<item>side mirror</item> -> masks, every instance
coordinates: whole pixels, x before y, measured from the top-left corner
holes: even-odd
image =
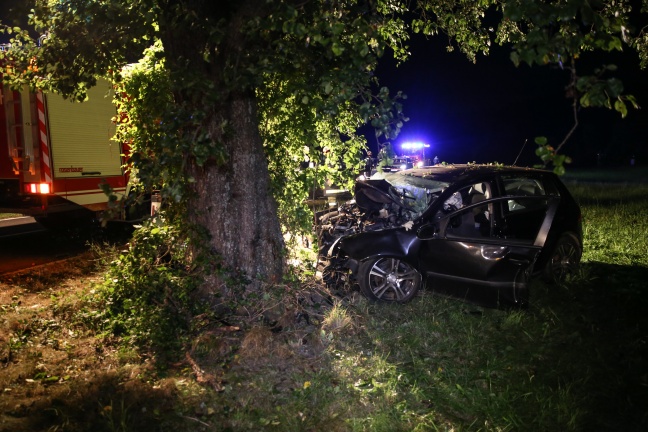
[[[428,240],[438,238],[440,231],[440,227],[439,222],[430,222],[432,223],[427,223],[423,225],[418,229],[417,233],[417,237],[422,240]]]

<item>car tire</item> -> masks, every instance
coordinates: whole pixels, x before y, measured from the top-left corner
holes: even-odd
[[[387,257],[374,257],[365,261],[359,266],[358,273],[358,282],[362,293],[371,300],[403,303],[409,301],[416,295],[422,284],[422,278],[419,272],[409,264],[397,258]]]
[[[548,282],[555,283],[562,283],[570,275],[574,275],[578,270],[582,254],[582,248],[579,241],[573,234],[565,233],[560,236],[549,258],[544,270],[544,277]]]

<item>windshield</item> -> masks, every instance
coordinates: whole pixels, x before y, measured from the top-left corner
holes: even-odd
[[[430,178],[425,178],[401,172],[395,173],[377,173],[370,179],[384,179],[392,186],[403,199],[403,203],[411,210],[419,214],[426,210],[432,203],[450,183],[437,180]]]

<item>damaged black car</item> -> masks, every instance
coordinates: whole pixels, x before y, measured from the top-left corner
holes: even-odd
[[[355,199],[334,209],[317,213],[320,269],[328,285],[356,285],[368,299],[397,302],[408,302],[423,288],[490,307],[527,306],[529,299],[528,284],[531,277],[540,276],[551,282],[560,282],[577,270],[582,253],[582,229],[580,208],[559,178],[551,172],[527,168],[469,164],[426,167],[376,175],[367,180],[357,180],[354,192]]]

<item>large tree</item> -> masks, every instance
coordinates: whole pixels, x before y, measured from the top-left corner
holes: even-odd
[[[405,119],[399,97],[379,88],[374,72],[380,56],[392,55],[403,61],[408,56],[407,43],[410,32],[446,36],[449,47],[460,49],[473,61],[493,43],[511,44],[514,63],[559,65],[572,72],[571,91],[575,104],[609,106],[624,114],[628,100],[619,81],[602,76],[603,69],[592,75],[581,74],[577,66],[580,57],[594,50],[610,51],[629,46],[638,48],[645,66],[648,41],[645,29],[632,26],[639,12],[625,0],[476,0],[247,0],[225,1],[201,0],[38,0],[31,18],[34,34],[4,26],[4,31],[13,34],[12,49],[4,53],[11,65],[2,78],[15,85],[24,83],[83,99],[85,87],[96,83],[96,77],[110,75],[123,85],[126,96],[121,98],[120,138],[131,142],[133,168],[144,185],[161,187],[166,200],[181,210],[189,223],[207,229],[212,256],[217,257],[222,272],[219,277],[206,275],[206,286],[217,291],[225,274],[242,276],[250,288],[281,278],[284,259],[282,226],[303,227],[304,200],[315,178],[324,174],[339,182],[344,180],[336,168],[342,163],[350,169],[359,158],[365,142],[355,132],[362,123],[371,123],[386,141],[395,135]],[[548,161],[556,157],[554,149],[542,143],[540,155]],[[315,161],[320,170],[299,170],[301,162]],[[139,66],[124,67],[141,59]]]

